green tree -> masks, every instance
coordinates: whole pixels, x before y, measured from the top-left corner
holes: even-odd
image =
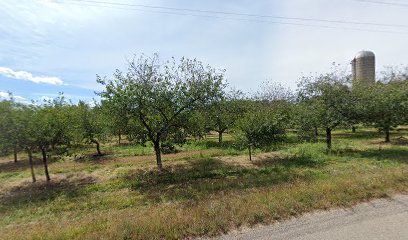
[[[74,114],[73,118],[75,119],[74,123],[75,135],[79,142],[85,141],[87,144],[92,143],[96,145],[97,154],[100,156],[102,155],[100,148],[100,142],[106,140],[107,136],[107,120],[103,114],[100,106],[96,106],[92,108],[89,105],[82,101],[80,101],[73,112]]]
[[[70,132],[68,131],[69,121],[68,115],[66,110],[67,104],[65,101],[64,97],[61,95],[52,101],[48,101],[42,105],[35,108],[33,116],[33,125],[31,130],[30,137],[33,137],[33,142],[38,148],[41,152],[46,180],[49,181],[51,180],[48,168],[48,154],[50,150],[55,149],[59,145],[68,145],[71,139],[70,136]]]
[[[38,107],[33,105],[27,105],[22,107],[19,113],[19,119],[23,122],[25,127],[22,130],[21,147],[27,152],[28,156],[28,160],[30,167],[32,179],[32,182],[36,182],[36,178],[34,170],[33,157],[33,152],[37,149],[38,143],[36,138],[37,136],[37,127],[38,125],[36,121],[36,112],[38,109]]]
[[[223,135],[227,130],[232,128],[245,111],[245,108],[242,102],[243,93],[239,91],[230,91],[219,96],[205,111],[207,116],[206,120],[208,126],[210,130],[217,132],[219,136],[218,139],[219,143],[222,143]]]
[[[196,139],[201,140],[205,137],[206,134],[210,132],[210,128],[208,122],[209,122],[204,110],[202,109],[198,109],[193,112],[186,121],[187,123],[187,130],[188,134]]]
[[[13,105],[14,103],[10,100],[4,100],[0,102],[0,148],[3,155],[7,155],[13,146],[12,142],[14,126],[13,121],[14,123],[13,114]]]
[[[118,140],[118,144],[120,145],[122,141],[122,137],[126,135],[128,136],[128,140],[131,141],[137,139],[139,135],[140,134],[136,131],[141,128],[136,129],[129,126],[130,117],[129,117],[126,109],[122,105],[118,105],[118,102],[108,101],[103,101],[100,105],[100,109],[106,119],[106,125],[107,129],[112,136],[117,136]]]
[[[318,128],[320,127],[320,120],[319,116],[320,110],[318,104],[313,104],[313,101],[300,101],[294,106],[292,114],[292,123],[294,128],[297,129],[299,139],[303,140],[308,141],[318,142],[318,138],[319,134]]]
[[[326,136],[327,150],[330,151],[332,147],[332,130],[342,124],[346,124],[349,118],[352,114],[351,113],[353,106],[350,101],[350,89],[347,84],[349,81],[349,77],[343,73],[335,69],[333,72],[314,77],[304,77],[299,85],[298,96],[298,101],[300,106],[308,106],[308,110],[312,111],[300,111],[299,113],[305,114],[302,118],[311,114],[315,117],[309,121],[301,121],[302,124],[306,124],[308,126],[302,126],[307,128],[312,127],[316,129],[316,125],[326,130]]]
[[[0,148],[1,152],[6,153],[13,152],[14,158],[14,162],[18,162],[18,151],[21,150],[21,141],[23,137],[22,135],[25,125],[22,121],[20,115],[21,109],[23,105],[15,102],[11,94],[10,100],[5,100],[0,102]]]
[[[385,142],[390,142],[391,140],[390,136],[391,130],[399,125],[405,124],[408,110],[408,81],[391,81],[387,83],[379,82],[372,86],[356,89],[353,92],[355,96],[359,99],[357,107],[359,110],[362,121],[367,125],[371,125],[380,129],[385,133]]]
[[[261,148],[270,146],[270,145],[283,140],[285,137],[285,130],[287,122],[287,116],[281,112],[274,110],[267,106],[260,104],[256,104],[251,111],[249,111],[246,113],[238,120],[237,125],[236,137],[238,142],[243,146],[247,146],[249,151],[249,157],[252,161],[251,150],[252,147],[257,148]]]
[[[129,63],[128,72],[124,75],[121,71],[117,70],[112,80],[108,80],[98,77],[97,81],[101,84],[105,86],[105,90],[99,94],[104,101],[110,101],[115,103],[114,105],[123,107],[129,116],[138,120],[145,129],[149,140],[152,141],[156,155],[157,168],[162,169],[161,151],[161,142],[172,129],[180,129],[182,123],[181,119],[185,119],[186,115],[190,115],[196,108],[208,104],[224,87],[223,79],[224,71],[219,72],[208,66],[204,66],[200,61],[183,58],[177,63],[174,59],[161,63],[157,54],[152,57],[141,56],[138,60],[134,60]]]

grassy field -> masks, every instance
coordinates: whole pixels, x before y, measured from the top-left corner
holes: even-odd
[[[41,162],[37,159],[36,172],[39,182],[31,184],[28,162],[23,160],[16,164],[12,162],[12,157],[0,158],[0,239],[168,239],[191,238],[198,236],[213,236],[236,229],[262,224],[267,224],[315,210],[351,206],[358,202],[408,191],[408,128],[393,132],[393,143],[384,145],[382,134],[372,130],[360,130],[354,134],[347,131],[334,132],[333,153],[325,154],[325,144],[296,143],[294,136],[290,144],[280,146],[273,152],[256,151],[253,163],[249,161],[246,152],[235,149],[231,140],[220,146],[212,139],[191,143],[179,149],[179,153],[164,156],[165,173],[156,172],[152,147],[143,148],[138,146],[105,146],[101,149],[113,154],[97,159],[91,158],[92,149],[78,150],[77,158],[54,159],[49,166],[53,181],[47,184],[44,180]]]

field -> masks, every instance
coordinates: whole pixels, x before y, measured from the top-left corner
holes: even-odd
[[[279,220],[297,216],[305,212],[336,207],[348,207],[358,202],[408,191],[408,129],[401,128],[392,133],[392,144],[383,143],[383,134],[373,129],[361,129],[356,133],[346,130],[335,131],[333,135],[333,151],[329,154],[325,153],[324,138],[318,143],[298,143],[295,136],[289,135],[288,143],[274,147],[273,151],[264,152],[257,150],[251,163],[246,152],[236,149],[231,138],[226,135],[224,144],[218,145],[215,137],[200,141],[192,141],[180,148],[178,154],[163,155],[165,172],[160,174],[156,169],[152,147],[104,145],[102,150],[111,154],[97,158],[92,156],[94,149],[77,149],[76,158],[70,157],[51,159],[49,166],[52,179],[51,183],[46,184],[40,159],[36,156],[36,171],[38,182],[32,185],[26,154],[20,153],[21,162],[14,164],[11,157],[0,158],[0,239],[168,239],[191,238],[202,236],[215,236],[229,231],[261,224],[269,224]]]

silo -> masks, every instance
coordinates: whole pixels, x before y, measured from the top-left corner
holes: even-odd
[[[375,84],[375,55],[373,52],[369,51],[360,51],[353,60],[351,64],[352,64],[353,78],[353,85],[361,85],[366,86]]]

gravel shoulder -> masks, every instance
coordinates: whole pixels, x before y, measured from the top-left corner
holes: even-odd
[[[235,232],[216,238],[221,240],[240,239],[261,239],[294,240],[311,240],[328,239],[335,240],[339,239],[358,240],[364,239],[379,240],[408,239],[408,195],[398,195],[391,198],[375,200],[370,202],[360,204],[352,208],[344,209],[337,209],[329,211],[324,211],[307,214],[301,217],[285,221],[269,226],[264,226],[252,229],[246,229],[240,232]]]

